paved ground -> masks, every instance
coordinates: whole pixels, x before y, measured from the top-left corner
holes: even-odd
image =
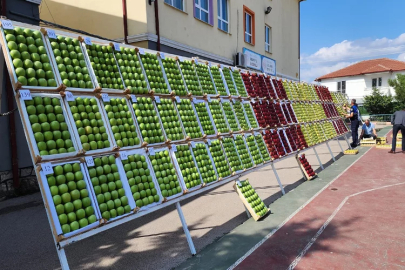
[[[191,257],[177,212],[174,207],[169,207],[87,239],[68,247],[66,251],[71,269],[171,269]],[[40,195],[35,194],[6,201],[0,203],[0,260],[2,269],[60,269],[59,263],[53,243],[49,226]],[[252,222],[247,218],[242,204],[232,188],[232,184],[227,184],[191,200],[182,203],[182,208],[198,253],[195,259],[200,257],[200,253],[208,245],[223,237],[240,225]],[[276,179],[270,167],[266,167],[247,176],[267,205],[273,202],[278,202],[281,195]],[[276,164],[277,171],[286,190],[293,196],[298,186],[303,183],[302,175],[297,166],[295,159],[292,157]],[[326,145],[317,147],[322,163],[327,165],[331,164],[331,157]],[[309,150],[306,154],[314,169],[319,169],[318,162],[313,151]],[[330,143],[331,148],[335,156],[341,152],[339,144],[335,141]],[[348,145],[342,140],[341,145],[346,149]],[[328,170],[333,171],[335,165],[331,165]],[[345,158],[338,156],[338,163]],[[300,206],[306,199],[300,200]],[[279,212],[286,212],[281,207]],[[268,220],[274,219],[272,214]]]
[[[335,181],[302,210],[266,241],[240,264],[236,269],[264,269],[271,264],[271,269],[286,269],[294,266],[298,269],[405,269],[405,233],[403,225],[405,221],[405,182],[403,175],[405,160],[405,154],[390,155],[384,150],[373,148],[361,159]],[[380,169],[371,169],[369,164],[377,164]],[[363,175],[368,176],[363,178],[357,175]]]
[[[354,175],[369,175],[363,181],[372,184],[372,188],[377,187],[379,182],[384,182],[385,177],[393,178],[388,183],[397,183],[398,178],[393,177],[399,173],[392,172],[389,176],[380,175],[384,178],[380,181],[374,180],[379,178],[379,172],[387,168],[403,168],[405,154],[390,156],[385,149],[380,150],[361,147],[359,155],[344,156],[328,168],[317,175],[320,176],[312,181],[303,183],[294,190],[271,204],[272,215],[259,222],[255,222],[251,219],[239,226],[219,240],[203,249],[197,256],[190,259],[178,266],[178,269],[225,269],[241,261],[246,254],[250,254],[257,245],[263,244],[238,266],[242,269],[286,269],[308,243],[337,207],[330,209],[333,205],[329,205],[331,199],[338,195],[344,197],[337,200],[337,205],[347,196],[347,192],[367,189],[368,187],[363,189],[358,177],[348,176],[345,182],[334,191],[330,189],[334,187],[346,173],[341,173],[358,160],[349,170],[355,170]],[[360,216],[358,220],[348,220],[344,219],[326,228],[330,230],[331,240],[338,238],[343,241],[337,233],[338,229],[356,235],[356,227],[345,230],[348,226],[356,226],[355,221],[359,222]],[[357,205],[354,214],[359,213],[369,215],[369,219],[374,219],[374,223],[382,220],[377,218],[378,214],[371,211],[362,211],[361,205]],[[310,263],[304,267],[296,269],[342,269],[337,266],[326,268]],[[393,197],[391,202],[386,202],[383,207],[392,206],[394,201],[403,201],[402,197]],[[368,160],[362,161],[371,154],[361,157],[368,151],[376,151]],[[312,250],[318,251],[325,247],[326,254],[331,251],[324,245]],[[395,164],[385,158],[398,159]],[[320,212],[315,212],[310,206],[316,208]],[[364,219],[364,225],[368,226],[368,221]],[[324,199],[316,200],[320,195]],[[302,217],[296,221],[294,217]],[[395,220],[393,226],[398,226]],[[339,179],[331,184],[334,179]],[[362,232],[366,232],[365,228]]]

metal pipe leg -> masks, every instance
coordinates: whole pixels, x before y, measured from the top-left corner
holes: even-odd
[[[320,166],[323,171],[324,169],[323,164],[322,163],[317,152],[315,147],[313,147],[313,149],[315,153],[318,160]]]
[[[280,179],[274,166],[274,164],[272,161],[271,165],[274,173],[279,185],[283,195],[285,195],[285,192],[282,184],[281,183]]]
[[[252,217],[250,213],[246,207],[244,204],[244,206],[245,210],[248,217],[249,218],[251,218]]]
[[[340,143],[339,138],[337,138],[337,141],[339,145],[342,152],[344,152],[344,151]]]
[[[352,148],[348,140],[346,134],[344,137],[348,145],[349,149],[353,149]]]
[[[326,142],[326,144],[328,148],[334,162],[336,161],[332,151],[331,150],[331,149],[328,142]]]
[[[64,270],[68,270],[70,269],[68,263],[66,255],[64,248],[58,248],[58,246],[56,247],[59,260],[61,265],[61,269]]]
[[[190,250],[191,254],[194,255],[196,254],[195,246],[194,245],[189,231],[183,213],[179,201],[178,203],[177,201],[176,206],[182,225]]]

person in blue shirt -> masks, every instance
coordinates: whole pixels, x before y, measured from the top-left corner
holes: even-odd
[[[360,139],[367,138],[373,138],[375,141],[377,137],[377,131],[376,133],[375,125],[371,123],[369,119],[367,119],[364,124],[363,124],[361,133],[360,138]]]
[[[351,102],[351,107],[349,112],[350,113],[346,115],[346,118],[349,118],[351,122],[352,142],[351,146],[352,148],[356,148],[359,144],[358,130],[359,128],[359,113],[357,104],[355,99],[352,99]]]

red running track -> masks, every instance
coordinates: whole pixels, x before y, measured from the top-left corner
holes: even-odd
[[[237,266],[238,269],[292,269],[295,265],[295,269],[405,269],[405,153],[388,154],[388,150],[372,148],[352,166],[291,219],[273,235]]]

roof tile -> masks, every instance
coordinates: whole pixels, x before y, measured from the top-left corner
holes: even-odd
[[[387,58],[378,58],[380,59],[367,60],[359,62],[342,69],[338,70],[315,79],[317,81],[324,79],[328,79],[332,78],[353,76],[366,74],[383,72],[392,71],[400,71],[405,70],[405,62],[391,59]]]

